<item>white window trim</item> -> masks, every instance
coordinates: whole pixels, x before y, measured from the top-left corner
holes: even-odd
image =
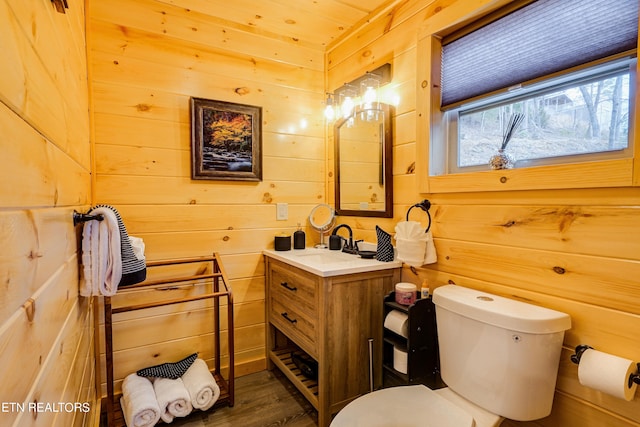
[[[486,8],[465,4],[464,7],[454,8],[457,16],[437,14],[427,20],[419,34],[417,48],[416,148],[416,173],[419,192],[427,194],[490,191],[557,189],[618,187],[640,186],[640,142],[636,136],[636,130],[640,124],[638,84],[638,73],[633,71],[630,75],[631,91],[636,94],[634,100],[630,105],[629,138],[632,157],[628,158],[595,160],[581,163],[555,164],[495,171],[490,170],[442,175],[430,175],[430,169],[436,167],[437,163],[431,154],[444,155],[437,149],[443,145],[431,144],[431,141],[443,141],[445,137],[445,122],[439,105],[440,95],[440,75],[441,35],[446,33],[451,22],[461,23],[470,22],[487,12]]]

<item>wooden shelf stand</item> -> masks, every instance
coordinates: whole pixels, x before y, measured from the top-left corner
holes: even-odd
[[[147,280],[141,283],[121,288],[117,291],[117,296],[125,295],[133,291],[171,288],[177,284],[190,282],[198,286],[205,286],[210,285],[211,291],[201,295],[189,296],[162,301],[112,307],[112,297],[104,297],[104,319],[107,399],[106,403],[107,427],[125,425],[120,406],[114,391],[113,346],[113,315],[121,313],[206,299],[213,299],[214,355],[214,366],[212,373],[220,389],[220,395],[214,407],[226,404],[230,406],[234,406],[234,345],[233,300],[232,291],[218,253],[214,253],[210,256],[147,262],[147,269],[183,264],[190,264],[211,262],[211,273],[203,274],[198,274],[154,280]],[[226,309],[228,332],[228,380],[221,375],[220,315],[220,298],[226,299]]]
[[[423,384],[433,389],[440,388],[444,386],[440,378],[439,369],[439,362],[435,308],[431,298],[421,299],[416,299],[415,303],[409,306],[402,305],[395,302],[395,292],[390,292],[384,299],[384,318],[392,311],[398,311],[408,315],[408,334],[406,338],[386,328],[383,328],[383,387],[390,387],[400,385],[406,385]],[[403,373],[394,369],[394,347],[407,353],[407,372]]]

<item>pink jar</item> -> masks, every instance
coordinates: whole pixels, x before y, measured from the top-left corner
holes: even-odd
[[[407,305],[411,305],[415,303],[416,297],[416,292],[417,288],[415,284],[404,282],[400,282],[395,285],[395,300],[398,304]]]

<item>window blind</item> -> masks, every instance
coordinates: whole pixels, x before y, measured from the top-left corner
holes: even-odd
[[[442,109],[465,100],[501,90],[571,68],[636,49],[638,36],[638,0],[538,0],[487,24],[449,42],[445,39],[442,50],[441,105]]]

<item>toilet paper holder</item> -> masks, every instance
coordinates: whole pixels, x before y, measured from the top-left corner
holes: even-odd
[[[571,361],[576,364],[579,364],[583,353],[589,349],[593,349],[593,347],[586,345],[578,345],[575,349],[575,353],[570,357]],[[628,382],[629,388],[634,383],[640,385],[640,363],[637,363],[637,372],[630,375]]]
[[[575,349],[575,354],[571,355],[570,360],[575,364],[579,364],[581,358],[583,353],[588,349],[592,349],[593,347],[586,345],[577,345]]]

